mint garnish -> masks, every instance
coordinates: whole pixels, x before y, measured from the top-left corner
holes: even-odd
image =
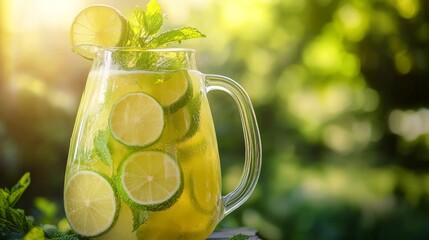
[[[51,225],[37,225],[32,216],[26,216],[24,210],[15,208],[16,204],[30,184],[30,175],[27,171],[21,178],[16,185],[13,186],[10,190],[6,188],[0,188],[0,239],[8,239],[12,240],[16,239],[33,240],[54,239],[59,240],[83,240],[84,238],[72,232],[68,233],[61,232],[59,229]]]
[[[108,146],[108,138],[107,131],[99,131],[97,135],[94,139],[94,145],[96,154],[98,155],[103,162],[104,163],[109,166],[112,166],[112,161],[113,163],[111,156]]]
[[[20,198],[29,185],[30,181],[30,174],[26,172],[23,176],[15,186],[10,190],[6,188],[0,190],[0,239],[17,239],[22,238],[30,231],[33,226],[34,219],[30,217],[25,216],[23,209],[15,209],[14,207],[17,202]]]
[[[131,205],[130,209],[131,207],[133,218],[133,231],[135,231],[145,222],[146,222],[149,217],[148,212],[145,210],[141,208],[133,207]]]
[[[147,5],[145,10],[140,7],[136,7],[130,18],[127,19],[129,29],[125,46],[147,48],[153,48],[164,47],[170,43],[176,42],[180,43],[184,40],[196,38],[202,38],[206,36],[196,29],[191,27],[186,27],[164,31],[158,34],[163,24],[163,15],[159,4],[157,0],[151,0]]]

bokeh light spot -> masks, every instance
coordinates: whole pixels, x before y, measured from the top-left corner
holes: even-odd
[[[337,10],[337,16],[340,23],[343,28],[342,30],[345,32],[346,37],[353,41],[360,41],[366,34],[369,24],[369,17],[367,13],[370,10],[363,6],[357,7],[348,4],[341,7]]]
[[[402,52],[398,52],[395,56],[395,66],[398,72],[402,74],[406,74],[410,72],[412,67],[412,60],[408,53],[405,51],[400,51]]]
[[[414,17],[418,12],[420,7],[419,2],[420,1],[414,0],[396,0],[396,7],[401,16],[407,19],[410,19]]]

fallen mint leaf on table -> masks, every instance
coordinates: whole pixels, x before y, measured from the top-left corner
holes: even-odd
[[[248,240],[249,238],[249,236],[242,234],[239,234],[235,235],[231,238],[228,240]]]

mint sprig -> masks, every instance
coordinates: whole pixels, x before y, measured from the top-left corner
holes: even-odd
[[[17,240],[41,240],[45,239],[60,240],[83,240],[84,238],[72,232],[66,233],[60,231],[55,226],[49,225],[40,226],[36,224],[32,216],[26,216],[24,210],[15,208],[16,204],[30,184],[31,179],[29,174],[27,171],[21,178],[16,185],[13,186],[10,190],[7,188],[0,188],[0,239]]]
[[[164,47],[169,44],[176,42],[180,43],[184,40],[207,37],[195,28],[190,27],[186,27],[169,30],[159,33],[160,30],[164,22],[161,8],[157,0],[151,0],[147,5],[145,10],[140,7],[136,7],[129,18],[127,19],[129,30],[127,33],[127,40],[125,45],[129,47],[156,48]]]
[[[205,35],[204,35],[196,29],[191,27],[184,27],[184,28],[169,30],[160,34],[154,38],[148,39],[145,43],[148,47],[153,48],[161,46],[165,46],[170,43],[176,42],[181,43],[181,41],[189,39],[205,37]]]
[[[0,239],[19,239],[24,237],[27,232],[29,232],[33,225],[34,219],[30,217],[25,216],[23,209],[15,209],[14,207],[17,202],[20,198],[29,185],[30,181],[30,174],[26,173],[12,189],[5,188],[0,190]]]

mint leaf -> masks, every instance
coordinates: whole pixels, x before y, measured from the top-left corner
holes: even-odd
[[[185,28],[175,29],[164,32],[148,41],[147,44],[148,47],[157,47],[164,46],[170,43],[176,42],[181,43],[181,41],[189,39],[206,37],[206,36],[196,29],[191,27],[183,27]]]
[[[147,4],[145,13],[147,26],[146,25],[147,35],[150,36],[156,34],[160,29],[163,24],[163,17],[160,6],[157,0],[152,0]]]
[[[99,131],[97,135],[94,139],[94,145],[96,153],[106,165],[111,166],[112,166],[112,161],[113,163],[111,156],[108,146],[108,138],[107,131]]]
[[[146,39],[147,27],[147,23],[146,19],[145,12],[141,7],[137,6],[134,10],[131,15],[127,20],[129,28],[127,39],[128,39],[126,46],[135,47],[141,47],[141,45],[139,41],[141,38]]]
[[[0,207],[4,208],[9,207],[10,203],[9,202],[10,191],[6,188],[4,189],[0,189]]]
[[[74,233],[67,234],[62,232],[55,227],[55,226],[46,224],[48,225],[44,225],[43,228],[45,235],[46,238],[52,240],[80,240],[87,239],[83,237]]]
[[[28,231],[32,228],[33,224],[33,218],[29,217],[26,217],[24,211],[21,209],[17,209],[11,208],[15,205],[29,185],[31,180],[30,175],[27,171],[21,178],[16,185],[13,186],[11,190],[5,188],[0,190],[0,239],[22,239]]]
[[[52,238],[56,239],[62,237],[64,237],[66,234],[58,230],[55,226],[48,224],[47,224],[43,226],[43,229],[47,238],[54,239]]]
[[[27,171],[21,178],[15,186],[10,190],[6,188],[0,188],[0,239],[17,240],[41,240],[45,239],[52,240],[83,240],[86,239],[72,232],[68,234],[61,232],[52,225],[44,225],[43,229],[35,224],[33,217],[25,215],[24,210],[12,208],[21,197],[24,192],[30,184],[30,175]],[[46,203],[41,204],[46,206]],[[40,208],[40,204],[38,204]]]
[[[157,0],[150,0],[145,10],[138,6],[134,10],[129,18],[127,19],[129,28],[127,39],[125,46],[134,47],[150,48],[165,47],[167,44],[175,42],[181,43],[181,41],[189,39],[206,37],[206,36],[196,29],[191,27],[185,27],[178,29],[169,30],[161,33],[155,36],[159,31],[164,23],[161,8]]]
[[[134,207],[131,207],[132,212],[133,216],[133,231],[135,231],[145,222],[146,222],[149,216],[147,211],[143,209]]]
[[[57,205],[53,202],[50,201],[45,198],[41,197],[37,197],[36,199],[35,197],[34,203],[35,207],[42,213],[42,217],[39,221],[43,223],[48,223],[53,222],[57,219],[56,218],[58,212]]]
[[[235,235],[228,240],[248,240],[249,238],[249,236],[242,234],[239,234]]]
[[[10,194],[8,198],[9,204],[10,208],[11,207],[15,206],[16,202],[20,199],[22,195],[29,185],[31,180],[29,171],[28,173],[27,171],[21,178],[18,182],[18,183],[13,186],[10,192]]]
[[[21,209],[16,209],[3,205],[0,208],[0,239],[22,239],[28,231],[32,228],[33,224],[33,218],[29,217],[26,217],[24,211]]]
[[[24,240],[38,240],[45,239],[44,232],[42,228],[38,227],[33,227],[25,236],[23,239]]]

